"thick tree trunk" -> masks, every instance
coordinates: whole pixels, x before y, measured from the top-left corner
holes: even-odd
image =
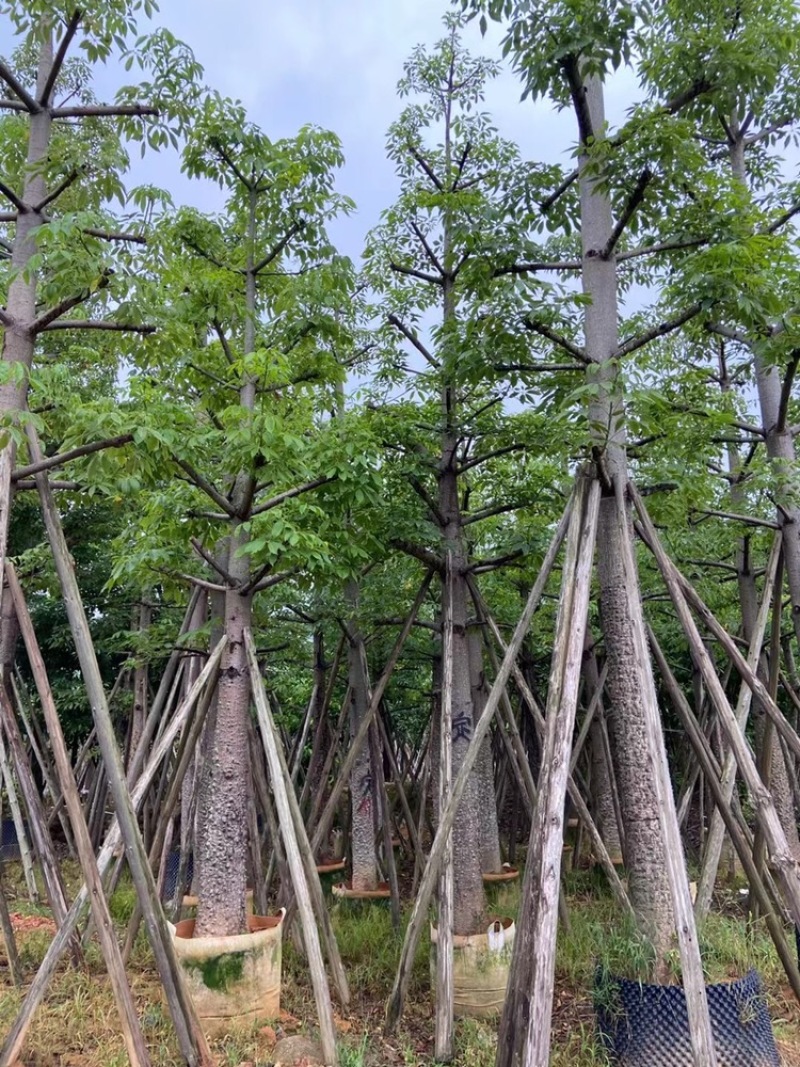
[[[593,814],[597,828],[612,859],[622,857],[622,850],[613,795],[614,784],[607,757],[604,732],[606,715],[604,698],[601,698],[590,728],[589,738],[591,746],[591,790]],[[588,707],[598,687],[600,679],[594,647],[594,642],[587,629],[587,644],[583,666],[585,687],[584,702]]]
[[[350,777],[351,817],[352,883],[354,889],[360,891],[375,890],[378,882],[377,858],[375,844],[377,812],[370,744],[366,741],[362,746]],[[369,703],[368,681],[365,671],[365,654],[363,637],[354,616],[352,621],[348,648],[349,682],[351,690],[351,710],[350,717],[351,739],[355,737],[365,717]],[[357,608],[358,592],[355,583],[349,583],[346,595],[351,605]]]
[[[618,367],[617,272],[615,255],[602,255],[614,234],[611,202],[585,155],[580,160],[580,189],[584,294],[589,298],[584,321],[585,351],[592,363],[588,379],[600,388],[590,403],[589,413],[597,453],[609,488],[601,502],[597,540],[601,619],[607,655],[610,736],[624,824],[630,894],[640,927],[653,944],[658,960],[671,948],[675,926],[654,783],[655,771],[649,750],[640,684],[642,673],[635,668],[637,651],[629,609],[624,557],[632,549],[621,540],[633,538],[630,525],[619,526],[613,487],[628,482],[621,380]],[[605,122],[602,82],[589,75],[582,98],[576,99],[582,138],[603,136]]]
[[[199,828],[197,888],[199,899],[195,936],[225,936],[246,932],[247,798],[248,761],[248,721],[251,689],[244,642],[244,630],[251,625],[251,594],[242,595],[237,589],[228,589],[225,598],[225,630],[227,645],[221,663],[216,702],[216,717],[206,761],[206,795],[202,823]],[[238,539],[236,530],[232,532],[229,571],[233,577],[247,578],[247,559],[237,558]]]

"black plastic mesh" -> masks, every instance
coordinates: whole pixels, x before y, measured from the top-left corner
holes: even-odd
[[[685,995],[682,987],[651,985],[614,977],[599,971],[595,988],[595,1007],[600,1038],[612,1061],[625,1067],[693,1067]],[[707,987],[709,1010],[719,1067],[779,1067],[780,1062],[758,974],[753,970],[739,981]]]
[[[10,859],[19,858],[19,846],[15,826],[12,819],[0,820],[0,857]]]
[[[176,850],[170,852],[167,857],[162,896],[163,900],[170,900],[174,897],[178,875],[179,868],[180,852]],[[193,856],[191,852],[188,858],[188,862],[186,872],[186,884],[190,886],[193,875]]]

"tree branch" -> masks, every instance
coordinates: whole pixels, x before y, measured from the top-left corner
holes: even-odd
[[[486,518],[516,510],[526,506],[524,503],[515,503],[490,506],[468,515],[462,518],[462,528]]]
[[[521,548],[502,556],[492,559],[481,561],[477,561],[468,567],[468,571],[473,574],[478,574],[497,569],[502,566],[507,565],[521,558],[525,554]]]
[[[128,105],[93,105],[52,108],[50,112],[54,119],[93,117],[158,117],[160,113],[159,109],[142,103]]]
[[[457,473],[460,475],[470,469],[496,457],[518,451],[524,450],[526,446],[520,443],[516,443],[501,447],[479,456],[477,456],[460,464],[457,469]]]
[[[629,339],[619,346],[616,353],[616,357],[623,357],[637,350],[653,340],[671,333],[699,314],[703,306],[698,302],[675,316],[671,319],[663,321],[645,332]]]
[[[56,320],[60,319],[62,315],[90,299],[95,293],[107,288],[110,283],[110,272],[105,272],[101,277],[97,285],[96,289],[83,292],[64,299],[58,304],[37,318],[31,326],[30,331],[34,336],[46,329]]]
[[[338,475],[321,477],[281,493],[253,509],[251,513],[251,517],[257,516],[275,508],[285,501],[308,492],[337,480]]]
[[[0,60],[0,77],[16,95],[30,114],[39,114],[43,109],[36,99],[29,94],[2,60]]]
[[[414,543],[403,539],[391,539],[390,544],[395,548],[407,555],[409,555],[424,563],[429,569],[441,574],[444,572],[444,562],[439,555],[432,551]]]
[[[174,455],[174,452],[171,457],[178,467],[184,471],[194,485],[201,490],[211,499],[231,518],[237,517],[235,509],[231,503],[210,481],[206,479],[187,462]]]
[[[402,322],[394,313],[390,313],[387,320],[392,325],[402,333],[405,338],[409,341],[426,360],[430,365],[436,369],[440,369],[440,363],[430,352],[424,344],[419,340],[418,336],[402,323]]]
[[[86,235],[95,237],[101,240],[112,241],[118,241],[146,245],[147,239],[142,235],[124,232],[118,232],[106,231],[90,227],[82,230]]]
[[[446,522],[436,502],[428,492],[426,488],[419,478],[412,474],[409,477],[409,482],[412,486],[417,494],[422,500],[439,526],[443,528],[446,526]]]
[[[241,588],[243,594],[253,593],[254,594],[277,585],[281,583],[299,572],[300,568],[292,568],[292,569],[274,574],[269,577],[260,578],[256,581],[252,581]],[[269,566],[261,570],[268,570]]]
[[[631,219],[642,202],[647,188],[654,176],[653,172],[646,166],[642,171],[635,187],[627,201],[607,243],[601,254],[601,259],[608,260],[612,254]]]
[[[401,274],[410,276],[439,286],[443,286],[443,278],[432,275],[416,269],[399,265],[394,262],[390,262],[390,268],[394,271]]]
[[[56,82],[64,63],[68,49],[80,23],[83,12],[77,8],[73,13],[66,27],[65,31],[53,60],[50,70],[38,102],[42,108],[47,108],[50,103],[50,98]]]
[[[306,224],[304,220],[299,220],[291,226],[286,234],[261,261],[253,267],[253,273],[257,275],[261,271],[271,264],[275,259],[283,250],[292,238],[302,230]]]
[[[552,372],[579,371],[583,372],[586,364],[578,363],[551,364],[543,362],[535,362],[533,363],[522,363],[496,364],[492,366],[492,369],[498,372],[518,372],[522,373],[529,372]]]
[[[531,332],[541,335],[571,354],[574,358],[587,365],[592,362],[585,354],[584,350],[543,323],[526,316],[523,320],[524,327]]]
[[[781,528],[777,522],[740,514],[712,509],[693,509],[694,513],[706,517],[716,517],[738,522],[748,525],[759,527],[765,527],[777,530]],[[693,526],[699,524],[689,519],[690,522]]]
[[[428,163],[417,149],[408,141],[408,147],[409,151],[417,163],[439,191],[444,193],[444,186]]]
[[[415,221],[412,221],[408,224],[422,245],[429,259],[442,277],[444,277],[446,273],[439,260],[430,246],[424,234]]]
[[[74,459],[110,448],[117,448],[122,447],[133,441],[133,434],[123,434],[104,440],[85,444],[63,453],[45,458],[39,462],[16,468],[11,477],[12,482],[16,482],[21,479],[30,477],[44,470],[63,465]]]
[[[622,252],[617,255],[617,264],[633,259],[662,252],[698,247],[708,243],[711,238],[705,237],[697,237],[699,238],[680,239],[673,241],[667,241],[638,247],[638,248]]]
[[[148,335],[156,333],[156,326],[150,325],[116,322],[108,320],[72,320],[66,319],[49,323],[41,332],[72,329],[110,331],[115,332],[127,332]]]
[[[569,261],[555,262],[535,261],[526,263],[519,263],[508,266],[496,268],[493,273],[495,277],[552,271],[556,272],[579,271],[583,268],[580,261]]]
[[[79,171],[73,171],[58,184],[53,191],[48,194],[42,201],[33,206],[32,210],[37,214],[41,214],[48,205],[53,202],[71,185],[72,185],[79,175]]]
[[[18,213],[26,214],[30,210],[29,206],[5,183],[0,180],[0,193],[16,208]]]
[[[193,548],[200,558],[210,566],[223,579],[227,586],[231,587],[236,584],[235,581],[230,574],[201,543],[196,537],[191,537],[190,542]]]

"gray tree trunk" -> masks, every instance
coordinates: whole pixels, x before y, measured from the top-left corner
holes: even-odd
[[[654,781],[656,771],[648,748],[639,670],[632,669],[638,654],[629,611],[624,562],[626,547],[619,539],[632,537],[631,526],[621,527],[615,520],[615,501],[612,489],[601,500],[597,540],[601,619],[608,663],[609,729],[625,832],[630,897],[640,925],[661,961],[672,945],[675,926]],[[600,388],[590,403],[589,413],[596,449],[610,486],[628,483],[621,381],[615,356],[618,349],[617,272],[615,255],[601,255],[613,236],[612,203],[584,153],[579,160],[583,291],[589,299],[584,320],[585,352],[590,361],[589,380]],[[605,123],[602,81],[593,76],[585,78],[581,120],[581,138],[602,137]],[[583,126],[587,117],[591,128]]]
[[[352,884],[354,890],[367,891],[376,889],[378,882],[377,856],[375,846],[376,802],[370,744],[366,740],[361,748],[350,777],[351,818]],[[365,671],[365,654],[363,637],[354,616],[348,640],[349,683],[351,688],[350,726],[351,739],[355,737],[365,717],[369,703],[368,681]],[[346,594],[351,606],[358,606],[358,591],[355,583],[349,583]]]

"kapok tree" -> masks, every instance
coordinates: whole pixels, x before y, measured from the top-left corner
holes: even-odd
[[[336,257],[326,235],[325,222],[351,205],[333,190],[334,175],[343,158],[335,135],[308,127],[293,138],[274,142],[247,120],[241,107],[211,96],[198,117],[183,163],[189,173],[217,181],[227,194],[224,212],[214,219],[189,210],[163,222],[151,269],[152,296],[161,306],[159,335],[140,362],[132,386],[162,457],[169,456],[176,481],[152,489],[145,519],[149,539],[138,550],[140,561],[186,573],[187,533],[204,575],[195,567],[195,582],[224,598],[220,620],[226,639],[215,703],[210,719],[197,852],[198,936],[236,934],[246,929],[245,908],[249,755],[248,728],[251,688],[243,634],[252,624],[254,595],[296,573],[332,565],[351,575],[347,541],[338,536],[339,499],[370,484],[370,449],[345,420],[329,420],[333,386],[343,373],[327,342],[340,329],[336,314],[352,300],[350,264]],[[358,546],[351,540],[350,557],[358,556]]]

